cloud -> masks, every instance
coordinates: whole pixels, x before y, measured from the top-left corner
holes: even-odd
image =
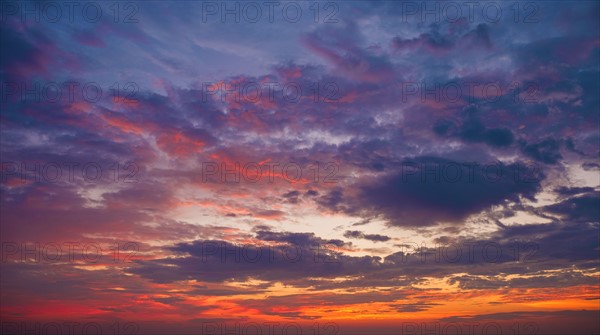
[[[440,31],[440,26],[432,23],[430,31],[421,34],[417,37],[406,39],[399,37],[395,37],[392,41],[392,46],[396,51],[403,52],[409,51],[414,53],[424,51],[436,56],[446,55],[450,52],[458,48],[465,48],[476,49],[481,47],[487,49],[491,48],[492,44],[489,31],[490,29],[489,25],[483,23],[477,25],[475,28],[463,34],[458,30],[452,31],[446,34]]]
[[[444,222],[449,223],[460,223],[471,214],[476,214],[495,205],[503,204],[508,201],[519,202],[520,197],[532,199],[540,188],[540,182],[544,177],[530,168],[518,163],[506,165],[501,163],[488,167],[481,165],[477,168],[470,162],[461,162],[435,157],[419,157],[410,160],[406,160],[392,172],[372,180],[355,185],[356,194],[350,194],[340,189],[335,189],[320,197],[316,202],[321,206],[328,209],[366,217],[381,216],[392,226],[416,227],[433,225]],[[525,174],[520,177],[518,171],[522,171]],[[527,174],[529,179],[522,177]]]
[[[572,197],[561,202],[547,206],[544,209],[549,213],[560,215],[565,221],[572,222],[583,222],[596,223],[600,222],[600,192],[589,192],[580,196]],[[580,190],[576,193],[579,193],[583,190]]]
[[[363,239],[369,240],[375,242],[384,242],[389,240],[392,239],[388,236],[377,234],[364,234],[363,232],[357,231],[347,231],[344,233],[344,237],[348,238]]]
[[[552,138],[548,138],[534,144],[521,143],[523,153],[532,158],[540,162],[548,164],[556,164],[562,157],[559,151],[560,147],[560,142]]]
[[[375,83],[380,81],[390,80],[394,74],[394,67],[386,56],[375,54],[359,46],[361,34],[354,22],[350,21],[344,21],[343,27],[337,27],[327,26],[309,34],[303,39],[305,45],[313,52],[329,61],[338,70],[343,74],[355,80]]]
[[[476,114],[477,110],[472,106],[466,109],[467,115],[462,125],[458,127],[451,121],[443,119],[437,121],[433,126],[433,130],[437,135],[444,136],[450,136],[457,137],[466,142],[485,143],[493,147],[506,147],[511,145],[514,141],[514,136],[511,130],[504,128],[492,128],[486,127]]]

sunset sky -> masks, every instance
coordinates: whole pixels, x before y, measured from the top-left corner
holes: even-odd
[[[7,334],[260,334],[360,335],[373,334],[600,334],[600,4],[596,1],[455,1],[322,1],[166,1],[120,2],[3,1],[0,5],[0,241],[0,333]]]

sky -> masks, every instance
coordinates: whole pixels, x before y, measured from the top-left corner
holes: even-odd
[[[600,334],[600,4],[595,1],[137,1],[3,1],[0,5],[0,332],[4,334],[332,334]]]

